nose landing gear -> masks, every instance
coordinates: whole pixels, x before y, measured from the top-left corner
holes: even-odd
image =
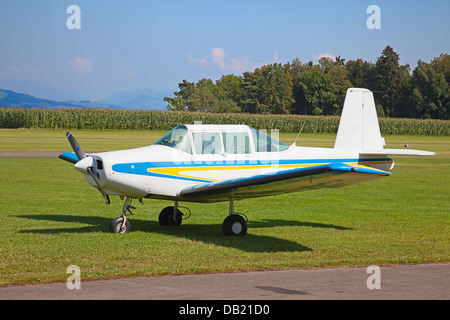
[[[122,214],[122,216],[117,218],[113,219],[110,224],[110,232],[113,233],[126,233],[130,232],[131,228],[130,222],[126,219],[128,215],[133,215],[133,214],[130,209],[137,209],[131,205],[132,198],[127,197],[124,204]]]

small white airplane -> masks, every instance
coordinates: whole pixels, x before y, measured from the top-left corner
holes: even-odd
[[[179,226],[184,216],[179,209],[179,202],[200,202],[205,203],[229,201],[229,213],[222,225],[223,234],[243,236],[247,233],[247,218],[242,214],[234,212],[234,200],[267,196],[315,189],[340,187],[390,175],[389,171],[394,167],[394,161],[387,155],[434,155],[434,152],[406,149],[384,149],[384,140],[381,136],[372,92],[366,89],[350,88],[347,92],[334,148],[299,147],[294,144],[289,146],[263,133],[245,125],[178,125],[152,145],[136,149],[86,154],[72,135],[68,131],[66,135],[74,151],[61,154],[60,158],[74,164],[75,168],[83,174],[90,185],[97,188],[109,205],[111,194],[125,199],[122,215],[111,222],[110,231],[114,233],[126,233],[130,231],[130,223],[127,217],[135,207],[130,206],[132,199],[160,199],[174,201],[174,206],[169,206],[160,211],[159,225]]]

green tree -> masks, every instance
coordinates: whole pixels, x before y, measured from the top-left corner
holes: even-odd
[[[227,75],[223,75],[220,79],[216,81],[217,93],[219,98],[222,103],[221,112],[240,112],[242,104],[245,99],[245,95],[246,93],[243,86],[243,78],[232,74]]]
[[[306,114],[306,105],[305,94],[301,83],[303,75],[308,65],[302,63],[299,58],[295,58],[292,62],[285,65],[285,69],[288,70],[292,78],[293,85],[293,89],[292,96],[294,101],[292,107],[292,112],[296,114]]]
[[[317,65],[312,62],[303,63],[297,58],[285,65],[277,64],[266,65],[251,71],[244,72],[242,76],[224,75],[214,83],[211,79],[202,79],[195,83],[184,80],[178,84],[179,90],[171,97],[164,98],[168,103],[167,109],[206,112],[239,112],[269,114],[284,114],[288,113],[321,115],[340,115],[346,92],[349,87],[361,87],[374,91],[378,116],[450,119],[450,55],[441,54],[429,63],[419,61],[415,70],[411,74],[410,65],[400,65],[399,56],[390,46],[386,46],[375,64],[359,59],[347,61],[339,56],[334,59],[321,58]]]
[[[308,65],[303,65],[302,72],[296,75],[296,82],[294,91],[296,100],[296,113],[318,115],[324,114],[330,110],[336,101],[335,93],[334,95],[335,88],[333,80],[330,75],[325,70],[325,68],[318,65],[313,65],[311,61]],[[324,61],[322,62],[326,63],[328,62]]]
[[[431,118],[450,119],[450,104],[449,85],[446,80],[444,71],[441,73],[437,72],[435,67],[431,64],[426,63],[419,60],[417,66],[413,72],[412,81],[412,85],[413,89],[412,94],[412,101],[415,112],[411,115],[418,118]]]
[[[261,68],[262,82],[260,85],[260,99],[261,103],[269,106],[269,112],[275,114],[285,114],[289,113],[293,102],[292,93],[293,85],[292,80],[292,76],[283,68],[281,64],[274,64],[272,65],[264,66]]]
[[[177,111],[215,112],[230,113],[239,112],[240,110],[236,101],[232,98],[237,95],[236,88],[230,87],[231,85],[236,79],[226,76],[219,80],[216,84],[210,79],[203,78],[196,83],[189,82],[185,80],[178,85],[180,90],[174,93],[175,97],[165,97],[164,101],[168,102],[167,110]],[[229,86],[224,83],[228,82]]]
[[[167,109],[173,111],[191,111],[190,100],[191,102],[191,97],[194,92],[195,88],[195,84],[191,82],[188,82],[186,79],[179,83],[178,86],[180,90],[174,93],[175,97],[171,98],[165,96],[164,101],[168,102]]]
[[[398,100],[397,94],[399,89],[399,85],[402,75],[404,72],[399,63],[399,55],[394,51],[392,47],[387,46],[382,52],[381,56],[377,59],[375,66],[375,78],[377,90],[381,91],[378,102],[379,111],[383,111],[384,115],[389,117],[395,115],[395,105]]]
[[[211,79],[203,78],[196,83],[194,92],[190,96],[190,105],[191,111],[212,112],[216,112],[219,106],[219,101],[216,96],[216,92],[215,85]]]
[[[246,98],[243,102],[245,112],[265,114],[284,114],[289,113],[292,105],[294,101],[292,97],[292,92],[293,86],[292,77],[288,71],[284,69],[281,64],[272,64],[255,69],[254,72],[244,72],[243,87],[246,93]]]
[[[330,96],[330,99],[332,99],[329,104],[323,106],[323,113],[327,115],[340,115],[345,98],[346,94],[348,88],[352,87],[352,84],[349,79],[347,70],[345,68],[345,60],[338,56],[335,62],[328,58],[320,58],[319,63],[324,70],[326,74],[330,77],[333,83],[333,92],[334,98]]]
[[[375,90],[374,83],[374,66],[371,62],[363,61],[361,58],[356,60],[350,60],[345,64],[345,68],[347,72],[348,77],[353,87],[364,88],[371,90]]]
[[[431,62],[431,64],[436,71],[437,73],[441,73],[444,74],[447,84],[449,84],[450,86],[450,55],[441,53],[438,57],[434,58]],[[447,88],[450,90],[450,87]]]

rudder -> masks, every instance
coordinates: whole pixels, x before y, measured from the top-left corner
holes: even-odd
[[[334,149],[349,149],[361,151],[378,150],[382,150],[385,143],[381,136],[375,104],[372,92],[370,90],[361,88],[349,88],[347,91],[335,143]]]

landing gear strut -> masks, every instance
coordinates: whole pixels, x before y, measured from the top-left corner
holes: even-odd
[[[245,236],[247,232],[247,221],[242,215],[238,213],[234,213],[234,199],[230,198],[229,216],[224,220],[222,227],[223,234],[226,236]]]
[[[117,218],[113,219],[110,224],[110,232],[115,233],[127,233],[131,230],[131,226],[129,221],[127,220],[127,216],[129,215],[133,215],[133,214],[130,209],[137,209],[131,205],[132,198],[127,197],[124,204],[122,214],[122,216]]]

